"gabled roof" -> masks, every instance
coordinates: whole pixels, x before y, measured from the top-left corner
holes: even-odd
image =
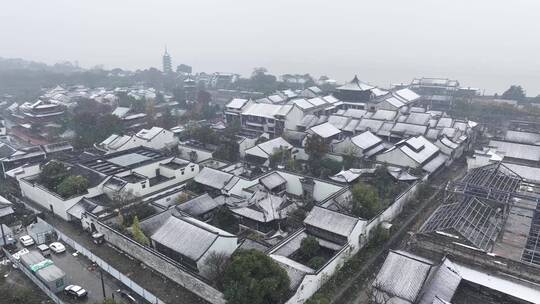
[[[386,294],[386,297],[390,297],[390,303],[416,303],[416,300],[422,289],[424,283],[427,279],[435,264],[430,261],[403,251],[390,251],[374,282],[373,285],[376,290],[376,295],[379,292]]]
[[[341,131],[330,123],[326,121],[326,123],[321,124],[310,128],[311,132],[325,139],[336,135],[340,133]]]
[[[407,155],[418,163],[422,164],[431,157],[439,151],[439,148],[422,136],[418,136],[416,137],[412,137],[408,139],[397,144],[402,151]]]
[[[138,132],[134,135],[140,138],[149,141],[158,135],[166,129],[159,127],[153,127],[149,129],[142,129]]]
[[[220,206],[208,193],[199,196],[181,204],[176,207],[177,209],[187,213],[188,214],[194,216],[200,216]]]
[[[261,103],[254,103],[249,105],[243,110],[242,115],[248,115],[261,117],[272,118],[272,119],[278,116],[283,116],[287,115],[290,110],[292,109],[292,105],[281,105]]]
[[[413,91],[407,88],[406,88],[396,91],[395,94],[407,101],[407,103],[413,102],[414,101],[420,98],[420,96]]]
[[[281,185],[286,184],[286,180],[277,172],[274,172],[270,174],[263,177],[259,179],[259,182],[269,190],[271,190]]]
[[[397,116],[397,112],[396,111],[384,110],[378,110],[369,118],[377,120],[384,120],[388,121],[395,120],[393,119]]]
[[[112,115],[114,115],[120,118],[124,118],[129,112],[130,110],[130,108],[126,107],[117,107],[112,113]]]
[[[237,208],[231,207],[230,209],[233,213],[260,222],[265,223],[280,219],[283,219],[287,217],[287,213],[286,207],[288,207],[287,200],[283,197],[277,196],[265,191],[256,191],[247,201],[247,206],[241,206]]]
[[[363,150],[368,149],[374,146],[382,143],[382,140],[378,137],[369,131],[365,131],[365,132],[351,138],[351,141],[357,146],[363,149]]]
[[[343,85],[337,88],[338,90],[355,91],[367,91],[372,89],[375,88],[375,87],[368,84],[359,80],[357,76],[355,74],[355,76],[350,82]]]
[[[352,232],[359,220],[360,219],[347,215],[331,210],[317,206],[315,206],[309,213],[304,220],[304,224],[311,226],[348,238],[351,232]]]
[[[217,189],[221,190],[233,177],[233,175],[225,172],[208,167],[205,167],[195,176],[194,181],[201,184]]]
[[[331,115],[328,119],[328,123],[329,123],[336,127],[336,128],[341,130],[342,129],[347,125],[350,119],[350,118],[342,116],[335,115]]]
[[[171,215],[160,228],[151,235],[152,240],[195,261],[197,261],[207,252],[217,239],[221,237],[230,238],[235,238],[235,236],[225,231],[190,217],[182,215]]]

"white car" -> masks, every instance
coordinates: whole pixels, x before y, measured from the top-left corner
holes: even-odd
[[[58,242],[54,242],[49,245],[50,250],[51,250],[56,253],[60,253],[65,252],[66,248],[65,247],[62,243]]]
[[[87,291],[83,288],[81,286],[75,285],[69,285],[65,287],[64,292],[66,294],[75,298],[82,298],[87,296]]]
[[[34,240],[29,235],[25,235],[19,238],[19,239],[22,244],[26,247],[30,246],[35,244]]]

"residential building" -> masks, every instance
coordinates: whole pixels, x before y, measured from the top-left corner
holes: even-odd
[[[293,146],[281,137],[278,137],[256,145],[246,150],[245,151],[245,160],[251,163],[265,166],[269,166],[271,156],[275,153],[280,151],[284,151],[288,152],[292,154]]]
[[[347,137],[341,140],[336,140],[332,142],[331,147],[332,152],[343,155],[347,155],[357,157],[370,157],[384,150],[385,149],[382,140],[371,132],[370,131],[366,131],[353,137]]]
[[[120,135],[114,134],[95,146],[95,148],[107,153],[111,153],[125,150],[140,146],[143,146],[159,150],[174,147],[178,142],[178,140],[173,132],[159,127],[153,127],[149,129],[142,129],[138,132],[130,136],[128,135]]]
[[[217,254],[223,255],[227,257],[231,255],[236,249],[238,245],[238,237],[234,235],[190,216],[180,210],[178,205],[141,221],[141,228],[150,239],[152,247],[174,260],[205,276],[208,268],[208,259]]]
[[[455,97],[458,93],[460,86],[459,82],[457,80],[453,80],[442,78],[416,78],[411,82],[410,89],[411,89],[421,96],[421,103],[430,109],[437,110],[448,110],[452,108]]]
[[[540,297],[540,290],[536,284],[495,270],[472,266],[456,261],[451,257],[444,257],[442,261],[427,259],[409,252],[391,250],[372,284],[370,295],[375,303],[436,303],[440,304],[449,303],[463,303],[472,302],[480,304],[495,303],[536,303]]]
[[[191,162],[171,156],[167,156],[159,151],[144,147],[138,147],[122,151],[98,156],[86,155],[80,160],[63,161],[70,175],[83,177],[88,181],[87,189],[84,193],[69,197],[63,197],[54,191],[43,186],[38,179],[41,168],[41,164],[36,164],[29,168],[25,168],[14,175],[18,182],[23,196],[27,199],[53,212],[65,220],[82,220],[81,216],[84,211],[102,212],[113,207],[118,197],[126,196],[132,199],[141,198],[155,194],[161,191],[178,187],[199,173],[199,166]]]
[[[436,171],[444,165],[448,158],[447,156],[441,153],[439,148],[421,135],[397,142],[394,146],[383,153],[377,155],[375,159],[379,162],[402,167],[419,168],[432,173]]]

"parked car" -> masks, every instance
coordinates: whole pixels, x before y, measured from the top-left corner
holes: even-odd
[[[41,254],[46,257],[51,255],[50,247],[45,244],[40,244],[42,245],[38,245],[37,247]]]
[[[87,291],[83,288],[81,286],[75,285],[69,285],[65,287],[64,292],[67,295],[71,296],[75,298],[83,298],[87,296]]]
[[[56,253],[60,253],[65,252],[66,248],[65,247],[62,243],[58,242],[54,242],[50,244],[49,247],[52,251]]]
[[[96,244],[102,244],[104,241],[104,234],[100,233],[93,233],[92,236],[93,242]]]
[[[138,303],[138,302],[128,291],[120,289],[119,288],[116,292],[124,299],[128,302],[131,303]]]
[[[34,240],[28,235],[24,235],[19,238],[20,242],[24,245],[23,246],[27,247],[35,244]]]

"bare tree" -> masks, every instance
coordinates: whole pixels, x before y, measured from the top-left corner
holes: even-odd
[[[221,283],[220,279],[225,270],[229,260],[229,257],[225,254],[221,252],[214,252],[216,251],[210,253],[208,257],[205,261],[205,268],[204,266],[203,276],[210,280],[213,283],[217,285]]]

